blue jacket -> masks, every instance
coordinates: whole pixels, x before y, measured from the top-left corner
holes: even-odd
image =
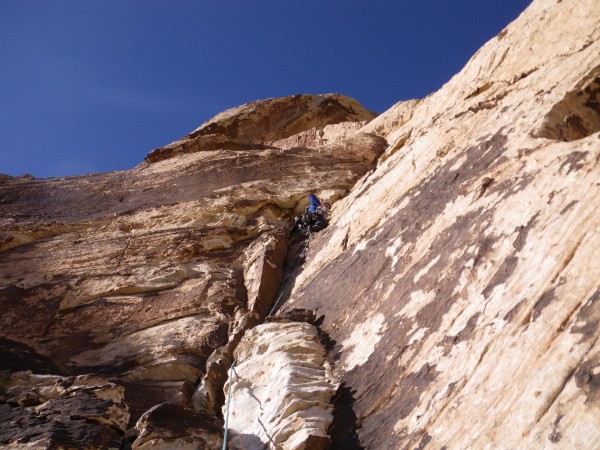
[[[309,197],[310,203],[306,210],[306,212],[312,213],[316,213],[317,211],[317,207],[321,205],[321,201],[314,194],[310,194]]]

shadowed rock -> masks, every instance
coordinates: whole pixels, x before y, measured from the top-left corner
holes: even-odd
[[[196,412],[179,404],[167,403],[162,403],[151,408],[139,419],[135,427],[137,437],[132,447],[133,450],[154,449],[191,448],[202,450],[212,450],[221,448],[222,440],[222,429],[223,425],[220,420],[206,414]]]
[[[30,372],[17,372],[0,380],[0,444],[6,449],[34,443],[36,448],[79,448],[83,447],[96,449],[119,448],[129,419],[128,406],[124,403],[123,388],[108,382],[105,378],[94,376],[70,377],[32,375]]]

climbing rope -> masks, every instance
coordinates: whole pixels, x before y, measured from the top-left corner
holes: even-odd
[[[276,310],[279,304],[282,299],[284,292],[284,290],[282,290],[277,300],[272,307],[267,315],[267,317],[270,317]]]
[[[224,436],[222,450],[227,450],[228,421],[230,406],[231,395],[232,379],[236,362],[235,360],[230,367],[229,380],[228,393],[227,395],[226,406],[224,428]],[[267,315],[268,318],[276,311],[282,300],[284,295],[285,290],[284,288],[275,302]],[[301,252],[301,257],[304,257],[308,247],[308,242],[306,239],[303,244],[303,248]],[[273,440],[269,435],[264,425],[260,420],[260,418],[257,419],[265,431],[266,434],[270,441],[274,444]],[[312,234],[309,229],[308,238]]]
[[[226,450],[227,448],[228,421],[230,405],[232,380],[235,363],[235,359],[230,368],[229,379],[228,394],[227,396],[226,409],[224,427],[224,436],[222,450]]]
[[[288,279],[287,277],[283,283],[283,287],[282,291],[277,299],[271,308],[266,317],[270,317],[274,313],[276,312],[278,307],[283,299],[283,296],[285,292],[286,283]],[[302,242],[302,248],[300,252],[299,258],[304,258],[307,250],[308,250],[308,241],[307,239]],[[295,272],[298,268],[302,262],[296,262],[288,272]]]

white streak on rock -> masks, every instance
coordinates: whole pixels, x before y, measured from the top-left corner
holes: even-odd
[[[381,337],[388,327],[385,323],[385,316],[381,313],[377,313],[368,320],[355,328],[349,339],[342,343],[346,357],[343,363],[344,369],[348,371],[366,362],[374,350]]]

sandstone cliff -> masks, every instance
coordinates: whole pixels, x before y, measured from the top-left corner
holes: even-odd
[[[3,310],[0,343],[2,369],[66,376],[56,384],[70,383],[72,376],[92,373],[121,388],[117,407],[108,410],[126,419],[105,424],[105,436],[89,441],[89,445],[108,445],[115,431],[131,439],[135,448],[190,442],[210,448],[222,435],[222,425],[215,413],[222,401],[223,371],[245,330],[261,322],[269,309],[280,284],[292,217],[304,209],[307,195],[316,188],[323,198],[333,201],[345,195],[358,178],[370,169],[387,144],[384,138],[371,134],[356,133],[355,127],[344,126],[343,122],[364,122],[375,116],[351,99],[338,95],[303,95],[257,102],[221,114],[182,141],[185,151],[176,144],[152,152],[146,162],[129,171],[57,179],[3,178],[0,187],[2,225],[0,239],[1,305]],[[47,399],[39,394],[26,403],[15,400],[18,379],[8,375],[0,391],[3,402],[1,443],[38,441],[53,445],[80,446],[92,425],[73,412],[72,418],[35,420]],[[285,140],[297,133],[307,133],[339,122],[340,130],[329,134],[331,141],[310,147],[273,146],[270,141]],[[167,432],[159,425],[169,413],[177,418],[178,429]],[[216,135],[236,143],[212,150]],[[28,413],[30,434],[23,434],[19,417]],[[67,427],[79,430],[69,435],[54,430]],[[198,382],[205,399],[192,395]],[[199,422],[196,414],[208,412],[214,414]],[[105,403],[97,404],[98,414],[105,413]],[[175,406],[149,409],[164,402]],[[256,133],[265,132],[266,141],[260,141]],[[351,129],[351,141],[344,136]]]
[[[600,437],[600,346],[600,205],[600,3],[593,1],[534,1],[527,11],[481,49],[460,72],[439,91],[420,101],[400,103],[368,124],[362,131],[380,132],[390,143],[373,174],[363,178],[347,197],[334,205],[332,226],[316,238],[287,307],[311,308],[324,317],[323,328],[335,342],[335,372],[347,391],[346,406],[356,418],[356,428],[334,437],[340,449],[357,440],[366,448],[597,448]]]
[[[596,448],[600,438],[600,257],[600,4],[593,0],[536,0],[519,18],[477,52],[464,69],[437,92],[424,99],[399,103],[377,118],[353,100],[339,95],[306,95],[258,101],[221,113],[178,142],[151,152],[143,163],[129,171],[45,180],[7,177],[0,178],[0,362],[0,443],[5,447],[219,448],[222,439],[224,415],[229,417],[231,448],[328,448],[340,449],[437,448]],[[307,194],[314,191],[334,205],[330,227],[305,242],[288,236],[293,216],[304,209]],[[279,312],[261,326],[276,300]]]

